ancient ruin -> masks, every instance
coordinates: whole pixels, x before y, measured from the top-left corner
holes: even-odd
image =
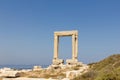
[[[69,65],[73,65],[78,63],[78,58],[77,60],[78,54],[78,31],[76,30],[72,30],[74,31],[62,31],[54,32],[54,53],[53,64],[56,65],[60,65],[64,63],[64,60],[63,59],[59,59],[59,55],[58,57],[59,52],[58,54],[59,48],[59,38],[61,37],[72,36],[72,59],[67,59],[66,61],[68,66]]]
[[[8,68],[1,68],[0,71],[0,78],[3,80],[72,80],[76,77],[82,75],[82,74],[87,72],[89,70],[89,66],[85,64],[81,63],[83,62],[78,62],[78,31],[74,30],[75,31],[62,31],[54,32],[54,56],[52,65],[50,65],[46,68],[42,68],[42,67],[37,65],[32,67],[34,68],[32,69],[22,69],[20,70]],[[65,37],[67,36],[72,36],[72,57],[71,59],[67,59],[66,62],[68,64],[64,64],[64,63],[63,59],[60,59],[58,53],[59,55],[59,38],[61,37]]]

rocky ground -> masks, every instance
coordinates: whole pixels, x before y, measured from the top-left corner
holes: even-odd
[[[6,68],[0,69],[0,80],[120,80],[120,54],[115,54],[113,55],[112,55],[107,58],[105,58],[105,59],[95,63],[91,63],[87,65],[81,63],[81,65],[61,65],[57,66],[55,65],[51,65],[47,68],[42,68],[39,66],[34,66],[34,68],[30,70],[16,70],[8,68]]]
[[[52,65],[47,68],[42,68],[39,66],[34,66],[34,68],[30,70],[21,70],[23,71],[13,70],[8,68],[1,70],[1,74],[0,72],[1,77],[4,77],[2,80],[29,80],[27,79],[32,80],[39,80],[37,79],[42,80],[69,80],[73,79],[79,75],[83,74],[83,73],[87,72],[89,67],[87,65],[83,64],[79,65],[71,65],[73,66],[69,65],[63,65],[55,66],[57,65]],[[4,76],[3,75],[4,73]]]

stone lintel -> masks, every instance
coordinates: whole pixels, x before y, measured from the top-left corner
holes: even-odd
[[[67,36],[78,35],[78,31],[76,30],[72,30],[74,31],[60,31],[54,32],[55,36]]]

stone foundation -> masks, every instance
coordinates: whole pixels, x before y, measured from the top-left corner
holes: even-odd
[[[77,59],[72,60],[74,59],[67,59],[66,61],[67,65],[77,65],[78,61]]]
[[[65,62],[64,61],[63,59],[53,59],[53,65],[61,65]]]

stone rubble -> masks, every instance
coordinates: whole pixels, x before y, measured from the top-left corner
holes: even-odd
[[[17,73],[21,72],[25,72],[32,71],[30,69],[26,70],[28,69],[24,70],[26,69],[20,70],[16,70],[9,68],[5,67],[5,68],[0,69],[0,77],[18,77]]]

